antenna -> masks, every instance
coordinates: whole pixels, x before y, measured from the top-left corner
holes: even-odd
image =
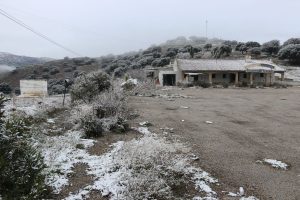
[[[206,25],[206,39],[207,37],[208,25],[208,20],[205,21]]]

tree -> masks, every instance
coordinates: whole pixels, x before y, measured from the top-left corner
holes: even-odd
[[[194,58],[194,52],[195,54],[193,46],[190,46],[188,49],[188,51],[190,55],[191,58]]]
[[[1,94],[0,99],[0,106],[1,110],[0,115],[0,184],[0,193],[3,199],[46,199],[47,192],[45,182],[45,175],[43,171],[46,166],[44,165],[42,156],[41,155],[32,144],[32,139],[29,127],[33,124],[31,120],[25,116],[13,115],[6,119],[4,117],[4,113],[2,109],[6,100]]]
[[[283,47],[291,44],[300,44],[300,38],[291,38],[289,39],[285,42],[283,43]]]
[[[240,51],[240,48],[246,44],[242,42],[240,42],[236,45],[235,49],[236,51]]]
[[[281,59],[285,59],[292,63],[299,64],[300,62],[300,44],[291,44],[282,48],[278,53],[278,58]]]
[[[5,94],[10,94],[12,91],[12,89],[9,84],[5,83],[0,83],[0,92],[4,93]]]
[[[88,74],[84,74],[80,76],[75,79],[75,83],[73,84],[70,92],[72,101],[82,101],[86,103],[88,103],[92,101],[97,95],[107,90],[111,87],[110,76],[107,74],[101,71],[96,71],[98,72],[92,72]]]
[[[261,54],[261,48],[259,47],[254,47],[248,50],[248,51],[251,55],[256,56],[262,55]]]
[[[245,46],[249,49],[255,47],[260,47],[261,45],[257,42],[253,41],[249,41],[245,43]]]
[[[227,45],[232,47],[237,45],[238,43],[238,42],[234,40],[230,41],[232,40],[226,40],[221,44]]]
[[[226,45],[222,45],[219,47],[214,48],[212,54],[213,52],[213,56],[216,58],[219,58],[223,56],[229,56],[231,54],[232,50],[232,48],[230,46]]]
[[[272,40],[268,42],[267,42],[262,45],[262,52],[265,52],[271,55],[276,54],[277,54],[280,48],[280,41],[278,40]]]
[[[211,49],[212,48],[212,44],[208,43],[204,45],[204,49],[207,51]]]

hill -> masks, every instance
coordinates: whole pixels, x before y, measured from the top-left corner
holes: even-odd
[[[30,65],[41,64],[48,61],[52,60],[54,59],[48,58],[40,58],[24,56],[16,55],[9,53],[4,52],[0,52],[0,65],[4,65],[17,67],[22,67]]]

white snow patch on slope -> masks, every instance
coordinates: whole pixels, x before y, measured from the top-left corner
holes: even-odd
[[[250,197],[241,197],[240,200],[259,200],[259,199],[253,196],[248,196]]]
[[[45,136],[41,138],[38,145],[42,152],[44,159],[45,164],[47,165],[46,172],[50,174],[47,178],[45,183],[54,188],[54,192],[59,193],[63,186],[68,185],[68,174],[72,173],[72,169],[75,163],[84,162],[86,157],[90,157],[85,149],[77,149],[75,144],[83,144],[87,148],[93,145],[94,140],[81,139],[83,133],[77,131],[69,132],[64,135],[55,137]]]
[[[284,162],[273,159],[264,159],[263,162],[269,164],[274,168],[287,170],[288,165],[285,163]]]
[[[215,199],[216,194],[209,185],[218,181],[199,168],[191,166],[189,161],[186,157],[176,155],[177,151],[187,152],[190,150],[180,143],[170,143],[165,139],[157,136],[144,127],[140,127],[136,129],[145,135],[141,138],[125,142],[118,142],[112,145],[112,149],[107,153],[100,156],[96,156],[86,155],[81,161],[86,163],[90,166],[86,172],[96,178],[93,184],[82,189],[78,194],[71,194],[65,200],[79,199],[83,199],[88,196],[89,191],[94,190],[99,190],[103,196],[106,196],[113,200],[118,199],[135,199],[136,197],[133,190],[138,189],[139,186],[144,186],[154,181],[155,185],[151,185],[153,188],[145,192],[145,196],[151,196],[151,192],[157,192],[162,194],[170,189],[164,181],[166,181],[156,174],[160,173],[161,167],[164,166],[173,171],[180,171],[191,177],[196,189],[207,194],[203,199]],[[141,166],[142,173],[133,170],[134,166]],[[151,170],[144,170],[142,166],[152,166]]]

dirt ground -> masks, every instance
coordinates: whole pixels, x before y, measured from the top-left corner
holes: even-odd
[[[139,110],[141,115],[136,122],[146,120],[154,124],[150,129],[157,133],[161,132],[160,128],[168,127],[174,129],[173,135],[178,137],[188,145],[192,147],[193,151],[200,159],[200,165],[204,170],[209,172],[221,182],[221,190],[231,191],[235,188],[244,187],[247,195],[253,195],[261,199],[300,200],[300,88],[295,87],[286,89],[211,89],[191,88],[182,90],[178,88],[169,88],[159,91],[169,95],[175,95],[180,98],[158,97],[132,97],[130,102],[131,106]],[[255,162],[265,158],[276,159],[284,162],[292,166],[287,170],[280,170]],[[211,120],[212,124],[204,123]]]

